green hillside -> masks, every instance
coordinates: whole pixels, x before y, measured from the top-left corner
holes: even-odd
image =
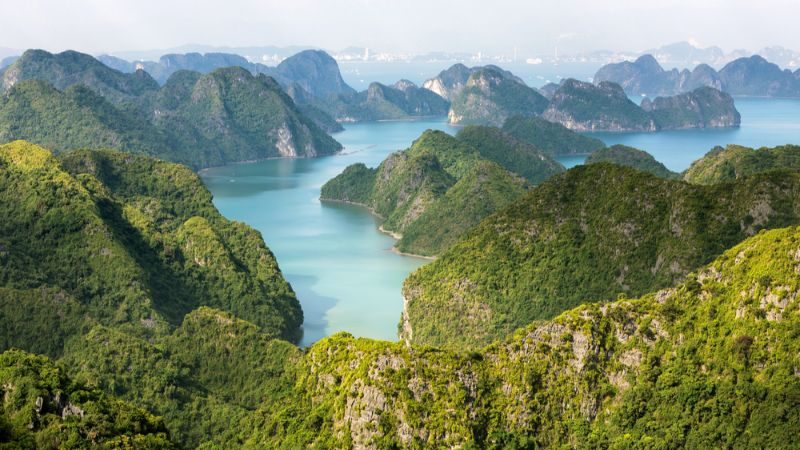
[[[403,252],[429,256],[437,255],[487,215],[511,203],[528,188],[528,182],[537,183],[564,170],[561,165],[528,144],[518,141],[496,128],[475,126],[465,128],[455,138],[441,131],[426,131],[407,150],[389,155],[375,170],[360,164],[349,166],[343,173],[326,183],[321,189],[321,199],[343,201],[364,205],[383,218],[382,229],[400,237],[395,247]]]
[[[40,50],[28,50],[10,65],[0,71],[0,92],[7,91],[20,82],[26,80],[37,80],[44,81],[60,90],[64,90],[75,85],[87,86],[113,103],[121,103],[158,89],[158,83],[146,72],[139,70],[132,73],[125,73],[112,69],[90,55],[70,50],[55,54]]]
[[[256,415],[245,448],[427,448],[514,449],[537,448],[792,448],[800,419],[800,381],[796,374],[800,360],[797,260],[800,228],[789,228],[761,233],[733,248],[671,289],[600,305],[590,304],[567,311],[550,321],[532,323],[505,340],[476,352],[454,353],[438,349],[359,339],[342,333],[313,345],[302,361],[291,402],[264,405]]]
[[[573,131],[558,123],[548,121],[539,117],[529,117],[515,116],[506,120],[501,129],[521,141],[528,143],[551,156],[557,156],[579,154],[588,154],[605,147],[604,143],[598,139],[587,137]]]
[[[533,184],[539,184],[554,174],[562,172],[565,168],[550,157],[546,153],[535,146],[520,140],[505,132],[499,128],[473,125],[462,128],[456,136],[458,140],[477,149],[481,157],[494,162],[521,176]]]
[[[116,326],[141,337],[162,335],[170,326],[179,324],[187,312],[204,305],[228,311],[253,322],[274,335],[296,338],[303,316],[294,293],[282,275],[272,254],[265,246],[259,233],[243,224],[223,219],[211,202],[211,196],[195,173],[183,166],[112,151],[83,151],[66,153],[60,161],[43,149],[20,140],[0,147],[0,210],[4,219],[0,225],[0,287],[4,301],[0,303],[0,340],[3,349],[16,346],[37,353],[60,355],[66,339],[95,324]]]
[[[2,398],[0,405],[0,447],[11,449],[49,449],[82,448],[123,449],[135,448],[148,449],[169,449],[174,448],[162,420],[144,410],[109,396],[97,389],[73,381],[65,374],[64,370],[45,357],[33,355],[19,350],[10,350],[0,354],[0,391]]]
[[[115,107],[99,94],[81,85],[71,87],[62,92],[43,81],[30,80],[17,83],[0,97],[0,142],[8,142],[21,139],[26,139],[57,152],[78,148],[119,148],[134,153],[157,155],[169,159],[178,159],[181,155],[169,146],[165,135],[148,121],[129,111]]]
[[[475,124],[501,126],[507,118],[515,116],[523,116],[527,117],[541,114],[547,108],[548,100],[534,89],[529,87],[516,77],[512,77],[495,67],[489,66],[472,71],[463,88],[452,100],[448,117],[450,124]]]
[[[613,146],[596,151],[587,157],[585,164],[592,164],[604,162],[622,166],[631,167],[644,172],[648,172],[658,177],[668,179],[680,179],[681,175],[671,171],[647,152],[631,147],[618,144]]]
[[[334,154],[342,147],[317,124],[333,129],[332,119],[309,104],[299,108],[275,80],[264,75],[255,76],[241,67],[218,69],[207,74],[177,70],[161,88],[151,79],[152,87],[141,86],[135,81],[147,74],[125,74],[109,68],[90,56],[72,52],[51,55],[40,51],[30,51],[0,74],[4,82],[0,99],[0,143],[24,139],[57,152],[79,148],[108,148],[135,153],[141,153],[189,165],[196,169],[271,157],[309,157]]]
[[[690,272],[738,242],[764,228],[780,227],[800,222],[800,175],[782,172],[755,176],[734,183],[704,187],[666,180],[628,168],[606,164],[593,164],[575,168],[546,182],[508,208],[487,219],[447,250],[438,260],[416,271],[407,279],[403,290],[407,305],[401,326],[403,338],[413,343],[460,348],[474,348],[505,337],[534,320],[550,318],[585,301],[609,301],[620,295],[634,296],[676,284]]]
[[[684,178],[687,182],[699,184],[711,184],[730,181],[757,173],[779,170],[800,170],[800,146],[789,145],[767,148],[754,149],[736,145],[729,145],[725,147],[715,147],[702,158],[694,162],[685,172]]]
[[[0,147],[0,209],[7,220],[0,224],[0,378],[0,448],[472,448],[792,448],[800,419],[800,338],[798,334],[800,227],[764,230],[798,222],[799,173],[777,171],[707,187],[666,180],[633,169],[602,163],[579,167],[549,179],[525,195],[525,182],[461,141],[443,133],[428,132],[409,149],[384,162],[407,181],[419,180],[419,189],[408,191],[378,170],[357,166],[347,170],[348,178],[384,185],[394,207],[449,186],[405,231],[425,223],[448,227],[445,218],[474,208],[513,197],[512,204],[482,222],[436,261],[414,274],[403,292],[409,302],[401,332],[413,345],[333,335],[303,350],[279,338],[295,336],[302,317],[295,298],[257,232],[219,216],[206,189],[187,167],[112,151],[77,151],[58,157],[29,143],[17,142]],[[452,294],[445,308],[419,308],[430,292]],[[533,299],[547,288],[556,301],[510,304],[516,299]],[[443,348],[417,344],[443,338],[447,329],[455,330]],[[364,198],[365,185],[352,182],[354,199]],[[54,360],[24,352],[47,353]]]

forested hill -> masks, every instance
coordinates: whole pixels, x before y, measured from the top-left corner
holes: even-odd
[[[325,132],[333,120],[311,107],[299,107],[275,80],[262,74],[254,75],[240,67],[221,68],[206,74],[183,71],[175,72],[161,88],[143,72],[125,74],[105,66],[90,56],[75,52],[55,54],[39,51],[29,51],[2,72],[3,86],[0,101],[0,141],[5,142],[21,139],[45,146],[56,152],[78,148],[109,148],[154,156],[188,165],[196,169],[272,157],[307,157],[335,154],[342,146]]]
[[[93,324],[118,326],[136,336],[158,336],[182,321],[185,314],[201,305],[229,311],[260,326],[269,334],[295,339],[303,318],[298,301],[259,233],[246,225],[227,220],[213,207],[211,196],[196,174],[184,166],[112,151],[75,151],[58,159],[44,149],[20,140],[0,147],[0,209],[4,218],[0,226],[0,287],[4,301],[0,303],[0,347],[15,347],[55,356],[61,354],[65,341]]]
[[[321,199],[351,202],[365,206],[383,218],[381,228],[400,237],[396,247],[403,252],[427,256],[440,254],[486,216],[512,203],[528,189],[529,183],[536,184],[563,170],[563,166],[531,145],[518,140],[497,128],[480,126],[470,126],[463,129],[454,137],[440,131],[427,130],[406,150],[390,154],[377,168],[371,169],[362,164],[355,164],[345,169],[343,173],[328,181],[321,189]]]
[[[198,177],[187,168],[141,156],[109,151],[75,151],[58,157],[25,141],[0,147],[0,283],[0,445],[15,448],[427,448],[439,446],[474,448],[630,447],[645,441],[667,448],[784,448],[800,424],[797,278],[800,250],[800,228],[759,231],[795,220],[790,197],[799,190],[796,173],[770,172],[711,187],[673,183],[633,169],[598,163],[556,175],[487,220],[426,270],[447,275],[437,286],[447,290],[454,279],[462,297],[448,307],[470,306],[486,280],[439,269],[474,266],[501,284],[509,274],[525,274],[506,285],[508,294],[526,286],[530,261],[501,257],[516,246],[523,256],[537,248],[532,240],[553,236],[553,253],[576,268],[588,256],[597,285],[575,278],[588,294],[581,300],[561,305],[551,320],[526,322],[512,335],[497,334],[489,346],[469,328],[472,318],[498,317],[502,309],[475,308],[460,316],[459,336],[470,336],[470,352],[417,345],[429,336],[416,315],[405,333],[412,345],[333,335],[302,351],[286,340],[296,338],[302,318],[298,303],[258,232],[220,217]],[[432,133],[408,157],[432,163],[443,144],[465,148],[461,158],[442,157],[443,174],[457,179],[452,191],[475,170],[509,172],[457,138]],[[597,262],[590,236],[576,220],[635,244],[618,274],[612,260]],[[493,226],[481,254],[462,251]],[[647,254],[656,248],[663,253],[651,283]],[[628,295],[600,304],[596,292],[616,291],[619,285]],[[618,211],[597,200],[629,198]],[[542,192],[559,192],[549,203],[531,200]],[[698,204],[711,204],[713,214],[699,216],[693,208]],[[412,315],[421,294],[407,289]],[[562,276],[549,266],[535,273]],[[535,286],[547,286],[552,279],[540,276]],[[461,250],[459,267],[449,254]],[[539,206],[549,213],[529,218]],[[424,319],[439,317],[434,309]],[[670,246],[679,238],[686,246]]]
[[[406,280],[403,291],[407,302],[401,326],[402,337],[412,343],[472,349],[502,338],[534,320],[550,318],[581,303],[613,300],[619,295],[636,296],[675,284],[689,273],[733,245],[763,229],[800,223],[800,172],[771,172],[745,177],[724,185],[700,186],[660,178],[634,169],[603,163],[576,167],[547,181],[464,235],[434,262],[417,270]]]

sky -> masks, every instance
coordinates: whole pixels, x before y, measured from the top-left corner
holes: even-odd
[[[17,49],[40,48],[55,51],[74,49],[90,53],[171,48],[190,43],[220,46],[301,45],[335,50],[356,46],[395,52],[424,53],[429,51],[502,52],[515,48],[527,55],[552,54],[557,45],[561,54],[607,49],[621,51],[639,51],[674,42],[691,40],[703,46],[717,45],[728,51],[739,49],[756,50],[774,44],[800,51],[800,33],[796,32],[796,19],[800,12],[800,0],[430,0],[42,0],[2,0],[4,8],[0,20],[0,47]]]

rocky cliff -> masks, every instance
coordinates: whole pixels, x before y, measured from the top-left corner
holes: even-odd
[[[423,87],[452,102],[461,92],[465,88],[470,75],[475,72],[484,69],[488,69],[497,73],[504,78],[524,84],[522,80],[511,73],[493,65],[482,66],[478,66],[470,68],[460,63],[458,63],[441,72],[434,78],[427,80],[423,83]]]
[[[451,124],[479,124],[501,126],[507,118],[514,116],[521,116],[528,117],[541,114],[547,106],[548,100],[535,90],[527,86],[519,80],[509,77],[502,72],[493,68],[482,68],[472,72],[464,85],[463,89],[453,98],[448,115],[448,119]]]
[[[758,55],[736,59],[723,67],[719,72],[705,64],[697,65],[693,70],[683,69],[664,70],[652,55],[645,55],[632,62],[625,61],[604,66],[594,75],[594,82],[610,81],[621,85],[629,95],[668,96],[689,92],[701,87],[711,87],[728,93],[735,96],[796,97],[800,96],[800,85],[797,81],[797,73],[785,70]]]
[[[0,72],[0,91],[6,92],[18,82],[31,79],[45,81],[61,90],[77,84],[85,85],[115,103],[127,101],[159,88],[154,79],[144,71],[138,70],[132,73],[125,73],[112,69],[89,55],[73,51],[52,54],[42,50],[28,50],[22,56]]]
[[[630,131],[645,132],[672,129],[738,127],[740,123],[740,115],[736,109],[732,97],[713,88],[707,87],[699,88],[691,92],[670,97],[659,97],[654,100],[645,99],[640,107],[628,98],[621,86],[610,82],[601,82],[597,85],[570,79],[563,82],[553,97],[542,117],[576,131]]]
[[[443,98],[427,89],[417,87],[414,83],[407,80],[401,80],[390,86],[375,82],[371,83],[367,90],[354,94],[337,96],[324,101],[311,102],[315,106],[324,110],[338,121],[343,122],[355,122],[385,120],[403,120],[431,116],[443,116],[447,114],[449,103]]]
[[[629,99],[619,85],[608,82],[602,82],[596,85],[589,83],[571,79],[563,82],[554,95],[542,117],[552,122],[560,123],[567,128],[577,131],[655,131],[659,128],[652,117]]]
[[[466,127],[456,138],[439,131],[425,131],[409,149],[389,155],[375,170],[360,164],[350,166],[341,174],[326,183],[321,189],[321,199],[344,201],[365,205],[384,219],[380,228],[400,237],[396,247],[403,252],[432,256],[441,253],[481,219],[512,202],[528,189],[528,181],[538,183],[563,170],[562,166],[530,145],[523,143],[495,128],[485,127]]]
[[[642,109],[650,113],[660,129],[707,128],[723,128],[738,127],[741,122],[741,116],[734,104],[733,98],[728,94],[710,87],[701,87],[690,92],[669,97],[658,97],[653,100],[645,98],[641,105]]]
[[[714,69],[705,64],[698,65],[691,71],[686,69],[679,71],[678,69],[664,70],[652,55],[647,54],[640,57],[634,62],[626,61],[607,65],[598,70],[593,79],[595,83],[606,81],[620,84],[628,95],[669,96],[690,91],[706,85],[721,90],[722,84],[719,75]]]
[[[335,335],[310,347],[301,364],[300,374],[288,400],[263,405],[248,435],[247,447],[302,448],[553,448],[568,447],[635,448],[645,445],[667,448],[789,448],[800,419],[795,407],[800,381],[797,372],[800,343],[794,331],[798,325],[797,274],[800,234],[796,227],[762,233],[729,250],[678,285],[633,299],[624,298],[602,305],[584,305],[548,321],[531,323],[507,339],[475,352],[463,353]]]
[[[449,248],[437,260],[413,273],[405,282],[406,313],[414,336],[406,338],[410,343],[470,349],[511,335],[517,328],[538,319],[552,318],[583,301],[611,301],[620,294],[633,296],[672,285],[731,246],[762,229],[800,223],[800,174],[776,172],[746,177],[734,183],[710,186],[698,186],[664,179],[636,170],[607,163],[576,167],[541,184],[511,206],[491,216]]]

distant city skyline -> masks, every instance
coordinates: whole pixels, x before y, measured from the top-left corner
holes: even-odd
[[[738,49],[754,50],[775,45],[795,50],[800,49],[800,34],[786,31],[793,29],[798,6],[794,0],[763,0],[759,2],[740,0],[666,0],[647,2],[628,0],[607,0],[603,2],[580,0],[548,0],[527,4],[507,0],[483,1],[470,0],[433,2],[418,0],[408,0],[402,3],[385,0],[342,0],[335,2],[315,0],[271,1],[243,0],[227,2],[224,8],[209,0],[137,1],[76,0],[71,2],[48,0],[30,0],[6,9],[0,20],[0,47],[16,49],[43,48],[52,51],[75,49],[94,54],[172,48],[194,43],[221,46],[304,46],[338,50],[355,45],[388,52],[424,53],[432,51],[501,53],[531,55],[570,54],[599,50],[638,51],[680,41],[690,41],[702,47],[717,46],[728,52]]]

